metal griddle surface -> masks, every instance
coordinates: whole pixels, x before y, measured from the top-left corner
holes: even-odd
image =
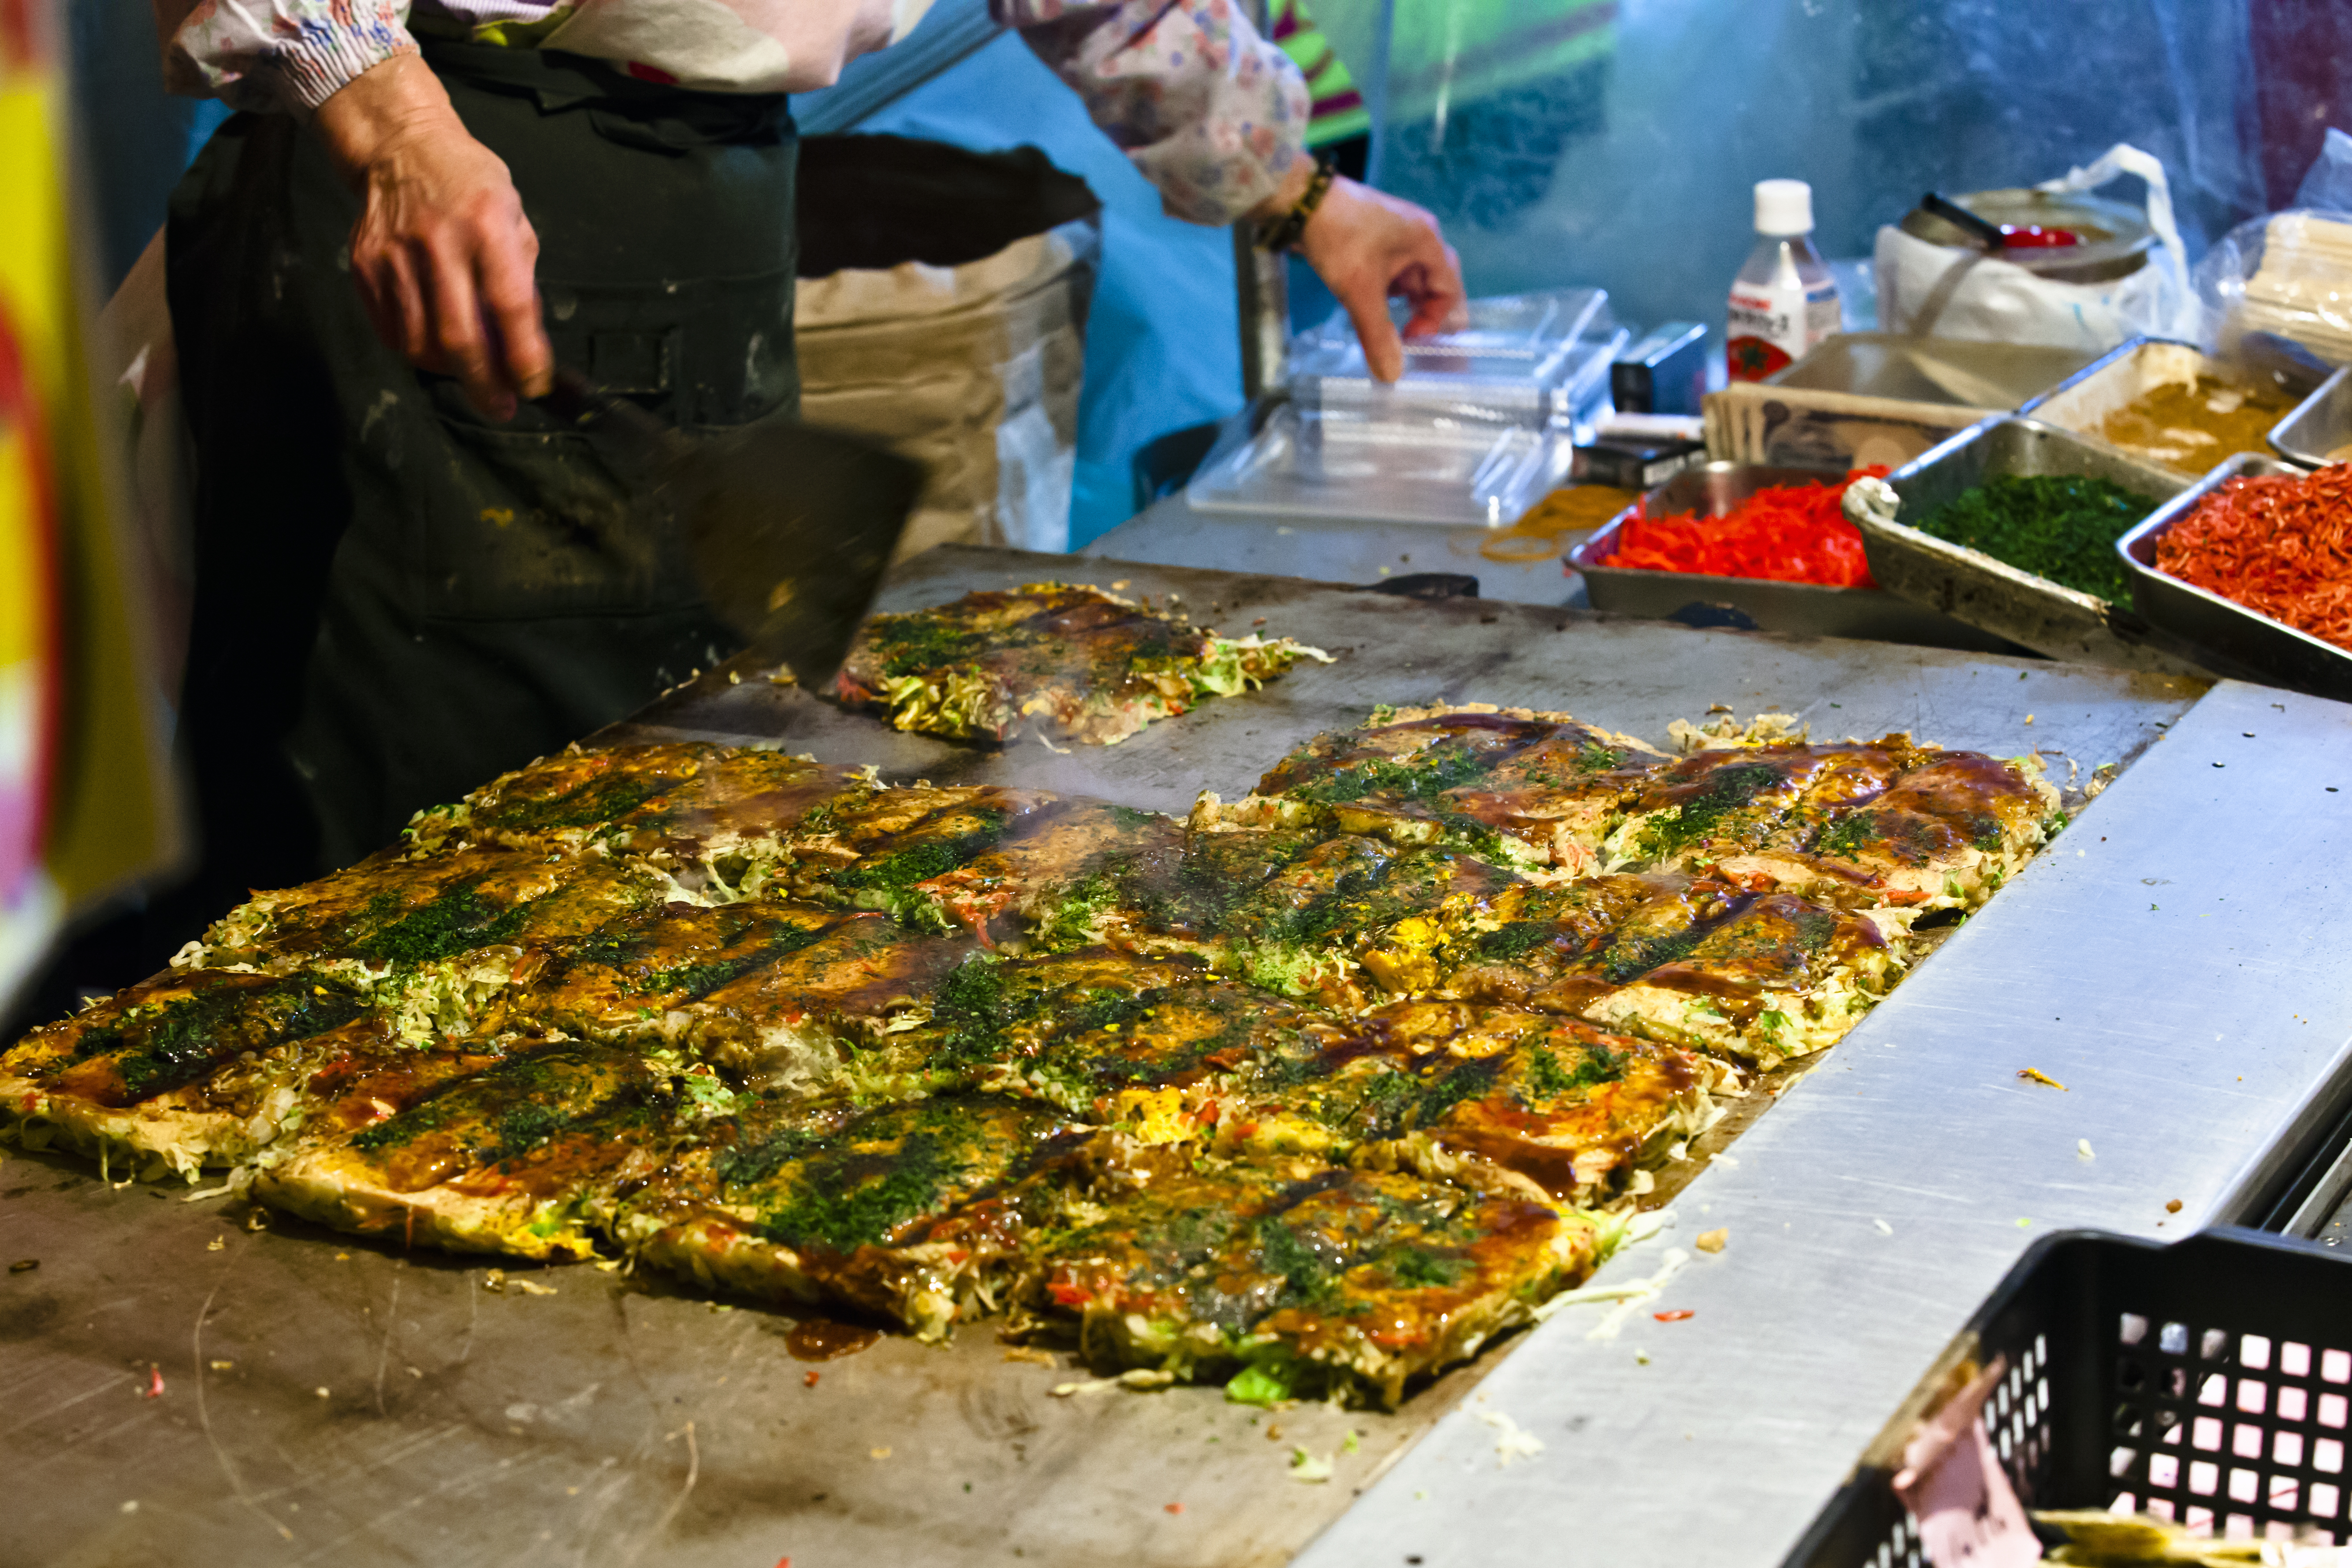
[[[228,1200],[183,1203],[179,1189],[107,1188],[79,1162],[10,1151],[0,1167],[0,1253],[40,1267],[0,1278],[0,1464],[15,1483],[0,1561],[77,1564],[627,1564],[1044,1563],[1264,1564],[1293,1557],[1482,1377],[1583,1333],[1573,1312],[1519,1337],[1388,1414],[1295,1408],[1270,1421],[1203,1390],[1050,1396],[1080,1372],[1007,1360],[985,1324],[939,1352],[899,1339],[813,1370],[785,1354],[782,1314],[731,1310],[592,1266],[513,1272],[557,1293],[489,1292],[484,1262],[360,1242],[285,1220],[249,1233]],[[1286,747],[1319,729],[1359,723],[1374,702],[1471,700],[1560,709],[1664,743],[1669,719],[1704,717],[1711,705],[1796,712],[1823,738],[1906,728],[1929,740],[2012,754],[2036,742],[2088,766],[2137,757],[2202,690],[2165,677],[1876,644],[1711,632],[1491,601],[1415,602],[1285,580],[943,548],[899,568],[882,607],[898,610],[1061,574],[1181,599],[1198,620],[1297,636],[1341,656],[1102,749],[967,748],[896,733],[757,677],[703,676],[618,735],[782,739],[827,761],[878,763],[890,777],[992,780],[1084,792],[1179,812],[1202,787],[1237,795]],[[1348,1561],[1469,1561],[1479,1521],[1444,1478],[1494,1462],[1463,1436],[1438,1473],[1380,1487],[1348,1520]],[[1547,1427],[1552,1460],[1512,1469],[1515,1530],[1567,1542],[1604,1503],[1557,1461],[1569,1443]],[[1289,1479],[1292,1447],[1337,1460],[1328,1484]],[[1896,1030],[1934,963],[1871,1020]],[[1993,931],[2032,873],[1969,928]]]

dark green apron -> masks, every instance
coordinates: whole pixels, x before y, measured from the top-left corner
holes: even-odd
[[[374,339],[349,275],[348,235],[360,209],[310,137],[286,118],[241,115],[222,127],[173,193],[168,242],[170,298],[195,458],[195,601],[182,725],[205,832],[205,871],[180,901],[194,917],[218,914],[247,888],[299,882],[384,845],[417,807],[446,800],[625,715],[735,645],[701,602],[676,538],[631,521],[626,475],[597,442],[530,406],[503,427],[479,419],[452,380],[416,373]],[[541,244],[538,277],[556,359],[688,429],[737,425],[798,403],[793,339],[794,134],[782,98],[698,94],[638,81],[601,62],[537,52],[428,41],[425,51],[469,131],[508,163]]]

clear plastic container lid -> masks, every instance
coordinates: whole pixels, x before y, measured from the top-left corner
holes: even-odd
[[[1196,475],[1186,494],[1195,509],[1457,526],[1501,527],[1514,521],[1534,502],[1565,481],[1574,453],[1569,429],[1493,418],[1422,417],[1417,420],[1374,420],[1353,409],[1312,409],[1287,402],[1276,409],[1254,438]]]
[[[1405,369],[1399,382],[1385,385],[1370,378],[1357,334],[1343,309],[1292,340],[1289,387],[1292,401],[1306,410],[1360,413],[1374,418],[1423,419],[1431,414],[1541,424],[1569,418],[1606,379],[1608,363],[1627,338],[1608,309],[1605,290],[1575,287],[1471,300],[1464,330],[1405,341]],[[1400,300],[1391,308],[1401,326],[1408,309]]]

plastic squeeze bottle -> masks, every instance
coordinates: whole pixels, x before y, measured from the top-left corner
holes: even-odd
[[[1726,350],[1729,380],[1759,381],[1787,366],[1840,327],[1841,308],[1833,279],[1809,237],[1813,226],[1810,184],[1797,179],[1770,179],[1754,186],[1755,226],[1759,239],[1729,290]]]

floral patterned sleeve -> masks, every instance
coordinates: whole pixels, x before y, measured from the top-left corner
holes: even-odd
[[[1209,225],[1233,222],[1276,191],[1302,151],[1310,102],[1305,81],[1281,48],[1259,36],[1234,0],[989,0],[996,21],[1020,30],[1034,52],[1084,99],[1090,114],[1159,191],[1170,214]]]
[[[309,112],[358,76],[383,60],[418,48],[407,27],[408,0],[197,0],[169,37],[164,61],[166,86],[174,92],[219,98],[237,109]]]

